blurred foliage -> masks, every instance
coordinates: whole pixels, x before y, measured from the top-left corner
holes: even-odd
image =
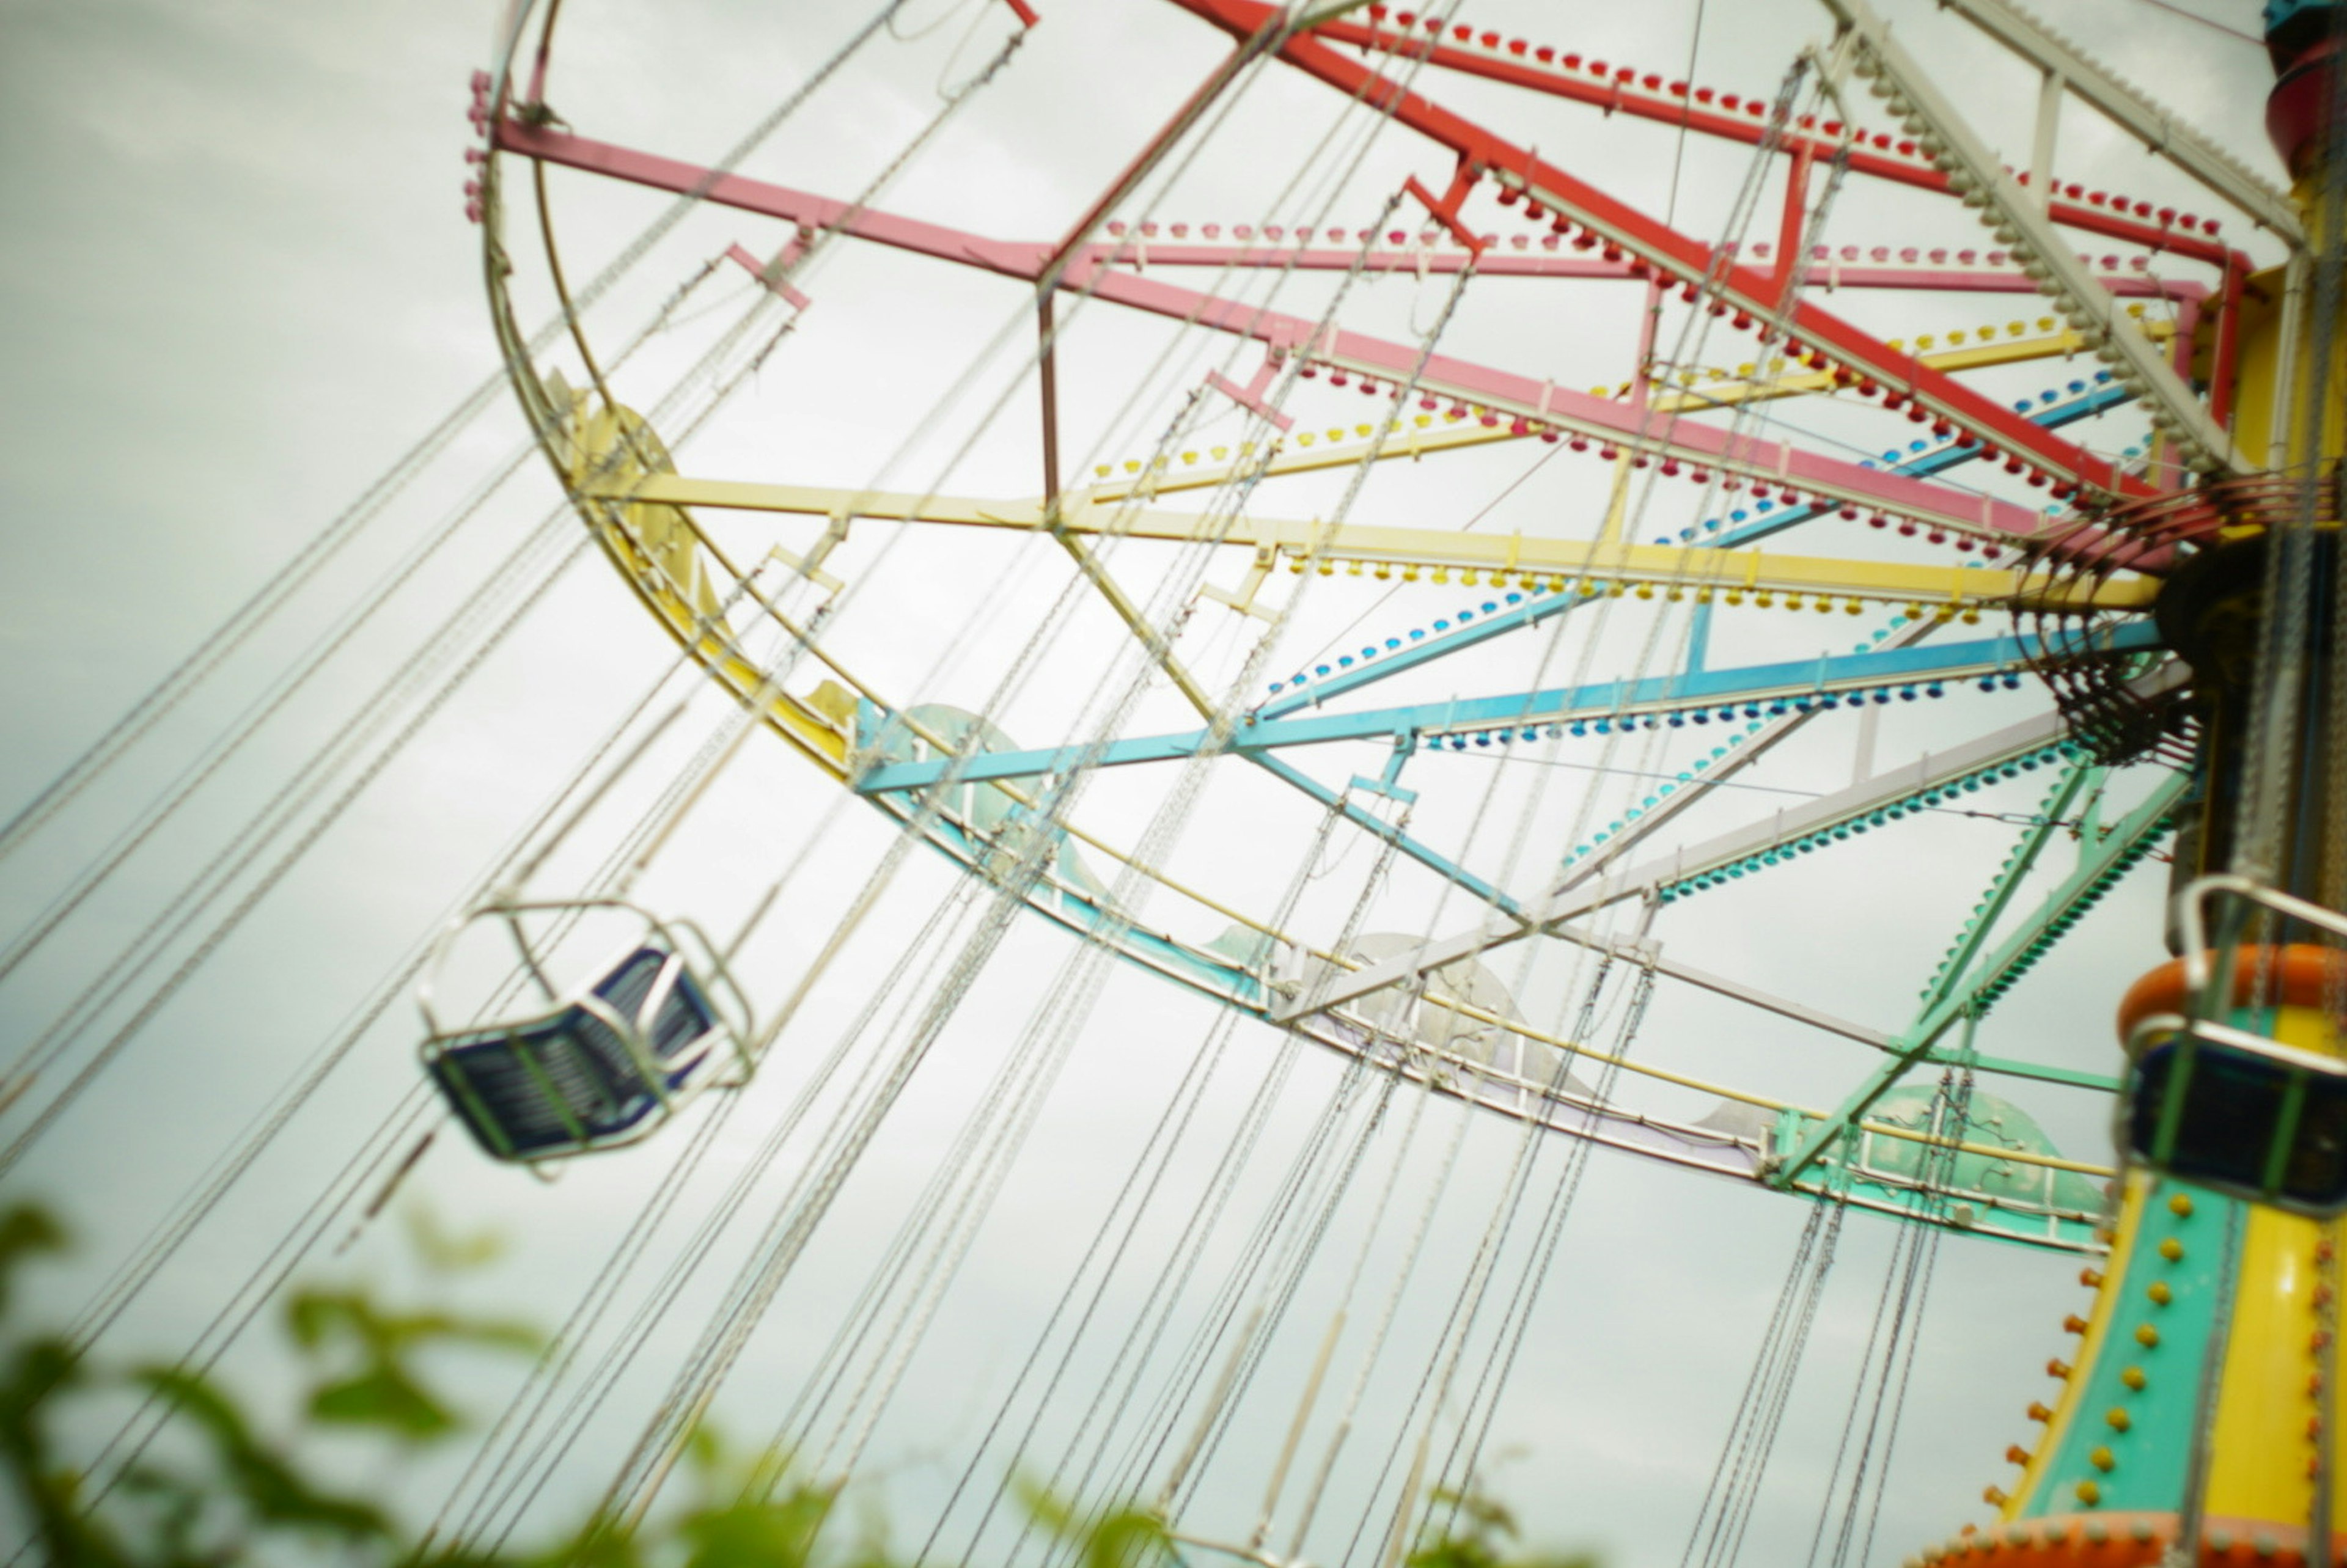
[[[1443,1517],[1443,1528],[1408,1555],[1408,1568],[1594,1568],[1594,1560],[1584,1555],[1557,1555],[1536,1550],[1525,1554],[1518,1551],[1519,1528],[1512,1512],[1498,1501],[1471,1490],[1464,1491],[1443,1491],[1436,1493],[1434,1512]]]
[[[384,1500],[338,1489],[302,1458],[319,1437],[355,1438],[381,1450],[367,1474],[380,1475],[465,1431],[467,1416],[427,1374],[425,1359],[453,1346],[527,1361],[542,1348],[532,1328],[433,1310],[395,1310],[364,1287],[302,1288],[284,1302],[282,1328],[302,1374],[301,1392],[273,1421],[206,1374],[177,1366],[105,1367],[78,1353],[63,1335],[25,1332],[15,1319],[19,1269],[67,1245],[64,1226],[36,1206],[0,1211],[0,1459],[17,1516],[47,1563],[65,1568],[210,1568],[231,1563],[323,1561],[364,1568],[893,1568],[882,1522],[828,1532],[836,1491],[794,1477],[776,1452],[737,1453],[707,1427],[692,1432],[683,1456],[684,1495],[634,1529],[592,1515],[541,1546],[483,1553],[426,1542]],[[1093,1517],[1030,1485],[1020,1495],[1057,1562],[1077,1568],[1179,1568],[1184,1558],[1161,1519],[1135,1509]],[[167,1413],[169,1440],[146,1442],[103,1496],[61,1455],[54,1431],[72,1402],[127,1397]],[[1585,1560],[1512,1555],[1516,1523],[1501,1506],[1471,1492],[1436,1500],[1446,1528],[1408,1558],[1409,1568],[1590,1568]],[[453,1236],[419,1217],[410,1226],[418,1257],[432,1276],[478,1267],[496,1255],[494,1238]]]

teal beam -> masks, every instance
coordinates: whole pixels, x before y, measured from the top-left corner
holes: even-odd
[[[1912,1034],[1932,1041],[1947,1030],[1974,1001],[1991,1006],[2126,872],[2149,854],[2170,825],[2168,819],[2191,784],[2188,774],[2171,772],[2145,800],[2099,839],[2082,847],[2079,864],[2029,919],[1973,968],[1962,986],[1923,1014]]]
[[[2116,1093],[2121,1081],[2109,1075],[1996,1057],[1974,1055],[1965,1063],[1979,1071],[2019,1078],[2101,1092]],[[1922,1060],[1932,1065],[1959,1064],[1960,1053],[1936,1047]]]
[[[1923,993],[1921,1002],[1926,1010],[1942,1002],[1961,981],[2043,852],[2061,829],[2061,820],[2090,782],[2098,789],[2108,770],[2081,763],[2065,768],[2039,811],[2038,820],[2024,829],[2014,853],[2007,857]]]

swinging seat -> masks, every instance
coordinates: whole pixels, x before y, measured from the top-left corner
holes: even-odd
[[[501,1161],[532,1163],[631,1143],[652,1133],[685,1101],[715,1081],[739,1081],[748,1074],[742,1032],[716,998],[733,991],[721,966],[711,970],[717,994],[689,962],[675,932],[647,917],[649,930],[586,988],[564,997],[550,985],[508,910],[495,913],[516,926],[527,964],[549,1005],[528,1016],[453,1032],[436,1028],[422,1050],[428,1076],[484,1152]]]
[[[2160,1018],[2130,1075],[2119,1113],[2123,1141],[2133,1156],[2152,1167],[2233,1196],[2324,1219],[2347,1212],[2347,1063],[2204,1020]]]
[[[2347,1213],[2347,1061],[2335,1055],[2336,1024],[2329,1022],[2347,916],[2238,875],[2196,878],[2175,896],[2174,911],[2181,957],[2137,982],[2121,1010],[2130,1066],[2116,1111],[2116,1140],[2136,1163],[2239,1199],[2326,1221]],[[2242,923],[2254,915],[2280,928],[2328,936],[2329,944],[2239,942]],[[2242,1024],[2310,1013],[2320,1025],[2306,1046],[2270,1037]],[[2219,948],[2210,940],[2210,910],[2229,906],[2238,919]],[[2230,1009],[2234,1022],[2209,1016]]]

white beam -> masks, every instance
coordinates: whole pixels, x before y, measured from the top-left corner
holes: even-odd
[[[2284,193],[2136,87],[2094,61],[2081,47],[2006,0],[1940,0],[2001,43],[2045,71],[2059,76],[2068,89],[2135,138],[2260,225],[2298,249],[2305,244],[2304,233],[2298,211]],[[1836,0],[1826,1],[1839,12]]]
[[[1655,858],[1601,881],[1550,895],[1521,922],[1491,911],[1478,927],[1428,941],[1414,953],[1340,976],[1308,1009],[1293,1004],[1271,1016],[1276,1022],[1286,1022],[1304,1012],[1330,1007],[1555,927],[1608,904],[1744,858],[1925,789],[2061,739],[2065,724],[2058,712],[2047,712],[1992,733],[1947,753],[1931,754],[1758,823]],[[2129,684],[2137,696],[2155,699],[2189,682],[2189,670],[2179,661],[2172,661]]]
[[[1863,0],[1824,0],[1861,42],[1860,74],[1878,75],[1895,111],[1901,113],[1965,205],[1981,208],[2003,243],[2017,251],[2024,270],[2083,333],[2097,356],[2113,364],[2117,380],[2146,401],[2155,425],[2179,443],[2188,462],[2199,468],[2250,472],[2261,466],[2249,461],[2168,362],[2164,352],[2141,333],[2018,180],[1966,122],[1922,67]]]
[[[1333,1006],[1543,930],[1662,884],[1744,859],[1834,823],[2060,739],[2064,724],[2058,713],[2048,712],[1960,746],[1874,775],[1846,789],[1775,814],[1771,817],[1552,896],[1534,906],[1522,923],[1492,910],[1478,927],[1440,938],[1430,938],[1417,951],[1340,976],[1307,1008],[1296,1003],[1274,1015],[1274,1022]]]

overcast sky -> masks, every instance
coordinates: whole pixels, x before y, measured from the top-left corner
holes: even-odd
[[[5,452],[13,569],[5,638],[10,745],[0,749],[0,803],[27,802],[499,364],[482,296],[479,231],[465,220],[469,73],[487,62],[496,5],[0,1],[0,451]],[[118,1037],[108,1068],[6,1180],[48,1195],[87,1244],[38,1298],[60,1315],[78,1310],[672,662],[673,651],[598,557],[555,574],[511,634],[228,934],[190,965],[210,926],[358,775],[346,762],[283,837],[130,982],[108,965],[559,500],[534,461],[337,653],[249,747],[0,986],[12,1042],[61,1041],[58,1065],[0,1123],[7,1137],[60,1081]],[[1039,921],[1012,927],[788,1286],[717,1406],[720,1419],[762,1440],[796,1396],[985,1087],[999,1081],[1056,976],[1101,988],[1018,1160],[908,1367],[859,1471],[894,1504],[903,1531],[924,1530],[1063,1287],[1134,1153],[1214,1036],[1207,1002],[1123,968],[1086,972]],[[1590,1163],[1488,1453],[1532,1533],[1628,1567],[1676,1561],[1807,1212],[1805,1205],[1601,1152]],[[1019,287],[839,246],[805,280],[805,323],[690,450],[687,472],[1018,497],[1034,487],[1036,456]],[[1202,22],[1145,0],[1068,5],[880,203],[994,237],[1053,239],[1203,76],[1225,46]],[[1954,816],[1671,915],[1661,928],[1687,959],[1891,1030],[2014,835],[2010,824]],[[1952,1238],[1941,1253],[1873,1561],[1893,1560],[1980,1515],[2081,1307],[2077,1258]],[[12,930],[202,757],[209,739],[309,658],[520,443],[503,393],[269,630],[0,869]],[[574,3],[550,98],[579,132],[690,159],[710,159],[841,44],[846,9],[714,1],[658,7]],[[662,906],[727,931],[813,835],[820,841],[762,936],[752,988],[763,1006],[788,992],[892,835],[769,737],[757,736],[644,881]],[[980,705],[1064,581],[1064,562],[1020,547],[870,526],[846,557],[856,591],[837,636],[883,688],[905,701]],[[415,1011],[403,990],[121,1323],[121,1354],[181,1349],[414,1087]],[[507,1259],[462,1287],[499,1308],[559,1322],[585,1289],[625,1218],[675,1176],[675,1149],[692,1134],[586,1164],[548,1187],[442,1135],[415,1167],[404,1199],[509,1238]],[[1459,1116],[1388,1128],[1357,1177],[1234,1434],[1185,1520],[1214,1536],[1243,1533],[1389,1171],[1398,1194],[1349,1307],[1369,1314]],[[749,168],[846,199],[904,147],[1002,35],[1000,17],[918,0]],[[966,892],[940,862],[909,863],[774,1059],[733,1105],[624,1301],[632,1306],[908,948],[928,912]],[[1326,89],[1275,75],[1251,90],[1159,212],[1195,223],[1300,213],[1336,192],[1328,221],[1366,225],[1399,177],[1442,159],[1395,133],[1335,180],[1268,207],[1339,112]],[[2114,65],[2266,170],[2250,0],[2190,0],[2212,28],[2142,0],[2069,0],[2053,10]],[[1594,753],[1528,754],[1484,802],[1485,759],[1415,763],[1421,826],[1521,890],[1568,846],[1583,813],[1616,814],[1646,786],[1569,767]],[[1440,89],[1570,169],[1695,231],[1717,234],[1749,157],[1487,87]],[[2138,873],[1982,1031],[1988,1051],[2115,1071],[2111,1006],[2160,955],[2157,865]],[[1807,1550],[1894,1232],[1854,1218],[1756,1525],[1748,1562]],[[1144,454],[1221,345],[1087,305],[1069,331],[1062,373],[1071,466]],[[1358,519],[1587,536],[1607,477],[1510,448],[1378,476]],[[1865,1052],[1717,1000],[1665,990],[1638,1047],[1676,1071],[1809,1103],[1829,1102],[1871,1064]],[[1627,375],[1635,302],[1624,290],[1472,286],[1444,350],[1586,386]],[[1459,1163],[1360,1430],[1389,1438],[1516,1152],[1513,1127],[1488,1116],[1463,1125]],[[1171,851],[1181,872],[1266,913],[1302,866],[1318,814],[1224,764]],[[597,1488],[809,1154],[815,1116],[675,1311],[551,1497]],[[1487,25],[1677,76],[1699,5],[1490,7]],[[1029,743],[1079,735],[1123,634],[1087,604],[1002,715]],[[1822,10],[1784,0],[1710,7],[1692,77],[1771,95]],[[2027,77],[1926,7],[1890,6],[1993,141],[2026,156]],[[1245,1024],[1206,1090],[1194,1143],[1135,1245],[1155,1260],[1214,1155],[1235,1135],[1278,1037]],[[696,213],[615,292],[596,322],[607,352],[733,240],[771,253],[777,224]],[[1471,600],[1430,587],[1380,600],[1341,584],[1314,590],[1282,646],[1283,662],[1355,634],[1396,635]],[[1986,242],[1952,210],[1853,180],[1830,216],[1837,244]],[[723,711],[707,701],[550,865],[579,883]],[[591,272],[661,210],[559,175],[553,185],[574,281]],[[752,300],[742,277],[715,272],[631,369],[646,402]],[[1895,715],[1874,743],[1879,761],[1938,749],[2043,706],[2034,692]],[[2059,166],[2077,179],[2216,210],[2137,152],[2075,117]],[[1836,299],[1889,337],[2031,317],[2034,297]],[[1480,680],[1659,658],[1640,631],[1579,632],[1492,658]],[[1337,1064],[1308,1053],[1271,1097],[1264,1172],[1301,1144],[1338,1091]],[[2065,1154],[2107,1157],[2099,1097],[1985,1080],[2043,1121]],[[336,1225],[305,1266],[411,1285],[397,1229]],[[1503,971],[1534,1020],[1563,1027],[1589,971],[1564,948]],[[1845,730],[1788,750],[1749,781],[1813,793],[1848,781],[1856,738]],[[1348,304],[1348,321],[1393,337],[1425,329],[1441,281],[1378,283]],[[1372,911],[1371,929],[1450,928],[1473,911],[1404,875]],[[1132,839],[1164,807],[1170,774],[1102,781],[1093,820]],[[1332,933],[1362,892],[1366,844],[1332,848],[1306,907]],[[1201,618],[1185,650],[1228,675],[1260,623]],[[1822,651],[1806,629],[1723,631],[1719,661]],[[1327,515],[1342,477],[1267,487],[1266,515]],[[812,542],[815,525],[727,522],[750,557]],[[2059,385],[2085,366],[2024,365],[1986,382],[2000,396]],[[1266,1188],[1249,1185],[1200,1277],[1220,1277]],[[1350,425],[1371,405],[1306,389],[1304,425]],[[1624,1088],[1657,1115],[1699,1115],[1711,1097],[1663,1086]],[[1102,1308],[1120,1324],[1150,1300],[1146,1270],[1121,1276]],[[1870,450],[1881,432],[1828,414],[1799,429]],[[1176,726],[1179,701],[1145,692],[1131,726]],[[1372,748],[1312,764],[1334,785],[1379,760]],[[1368,1506],[1368,1477],[1340,1478],[1325,1516]],[[264,1334],[233,1354],[267,1381],[282,1371]],[[1695,493],[1654,501],[1654,533],[1691,519]],[[2141,433],[2114,415],[2079,438],[2116,450]],[[188,977],[150,1019],[139,1002],[185,964]],[[1747,821],[1769,797],[1723,802],[1708,819]],[[1309,313],[1326,281],[1302,280],[1283,306]],[[1071,1386],[1097,1378],[1108,1351],[1088,1345]],[[533,325],[547,302],[536,273],[518,281]],[[1851,533],[1788,548],[1881,548]],[[1983,798],[2026,813],[2035,784]]]

